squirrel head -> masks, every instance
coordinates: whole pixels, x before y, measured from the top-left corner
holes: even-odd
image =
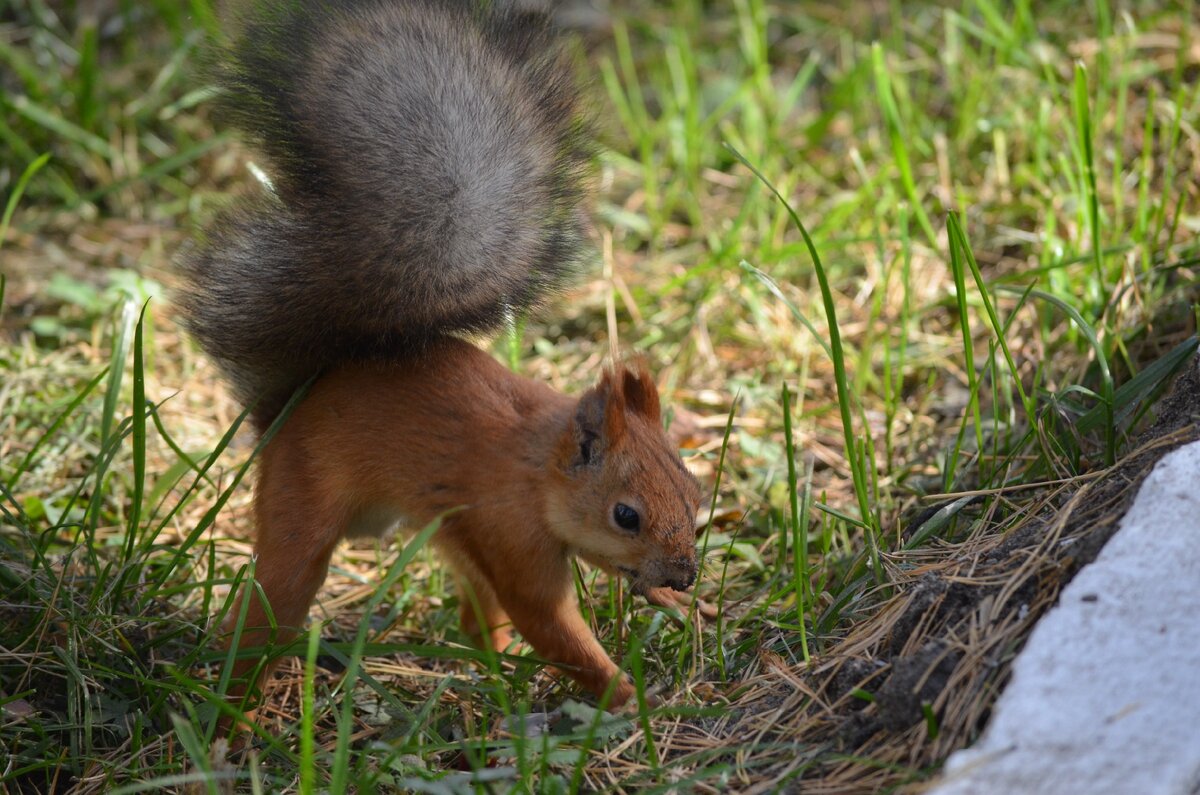
[[[703,497],[698,481],[686,468],[663,429],[658,391],[650,374],[640,367],[620,367],[606,372],[595,386],[583,394],[559,441],[555,465],[563,488],[554,490],[549,506],[551,528],[579,557],[610,572],[618,571],[630,579],[636,591],[665,586],[681,591],[692,585],[697,574],[696,519]]]

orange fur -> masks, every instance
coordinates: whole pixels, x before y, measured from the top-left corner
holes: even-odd
[[[433,543],[476,599],[462,595],[461,620],[465,633],[504,651],[516,629],[542,658],[555,663],[597,697],[613,686],[611,706],[623,705],[635,691],[583,621],[576,603],[570,563],[573,554],[611,573],[625,573],[636,591],[663,605],[671,600],[664,594],[689,588],[696,576],[695,519],[702,495],[662,430],[658,392],[645,370],[621,368],[605,373],[598,384],[576,400],[507,371],[481,349],[446,337],[421,355],[392,363],[347,364],[321,377],[262,453],[255,507],[258,526],[256,575],[280,629],[276,642],[294,638],[324,578],[334,546],[347,535],[380,533],[396,521],[415,529],[443,517]],[[251,597],[241,644],[265,645],[271,638],[267,616],[258,598]],[[618,502],[637,510],[641,524],[636,532],[620,527],[613,515]],[[242,658],[234,669],[235,678],[244,679],[257,661]],[[240,697],[248,682],[233,691]]]

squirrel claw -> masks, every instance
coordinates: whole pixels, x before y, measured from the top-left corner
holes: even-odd
[[[616,714],[631,718],[634,718],[640,715],[639,699],[634,694],[622,704],[611,711]],[[664,705],[664,700],[658,692],[656,688],[647,687],[644,693],[644,698],[647,710],[652,710]]]

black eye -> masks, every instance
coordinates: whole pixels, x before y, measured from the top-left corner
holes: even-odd
[[[637,531],[640,527],[640,517],[637,511],[629,506],[618,502],[613,509],[613,518],[615,522],[620,528],[631,531]]]

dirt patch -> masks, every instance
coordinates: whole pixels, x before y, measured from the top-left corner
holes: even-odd
[[[917,654],[897,658],[892,663],[892,671],[877,695],[879,723],[885,730],[896,731],[904,729],[913,723],[913,716],[923,716],[925,711],[948,684],[956,667],[963,655],[944,642],[932,641],[923,646]]]

